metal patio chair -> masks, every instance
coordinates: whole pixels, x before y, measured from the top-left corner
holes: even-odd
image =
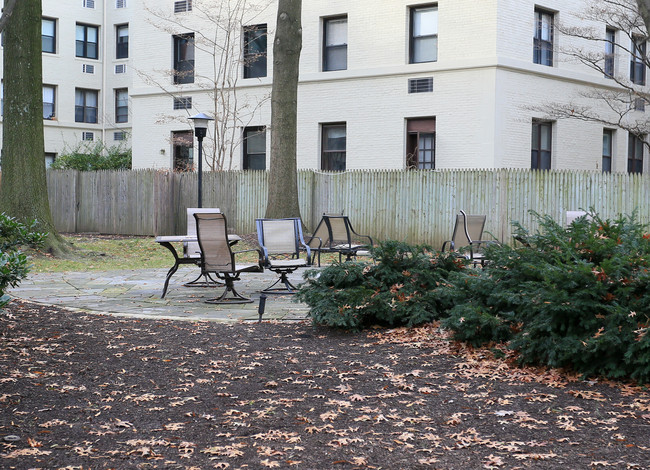
[[[229,243],[226,216],[221,213],[194,213],[198,240],[200,250],[202,275],[207,279],[211,273],[224,282],[226,288],[220,297],[206,300],[206,303],[225,304],[249,303],[254,301],[241,295],[234,288],[234,281],[238,281],[242,272],[263,272],[261,253],[259,250],[245,250],[233,252]],[[256,252],[258,256],[257,263],[238,263],[234,256],[245,252]],[[232,296],[228,297],[229,292]]]
[[[320,266],[320,256],[321,252],[333,252],[339,254],[339,262],[343,261],[341,256],[346,255],[346,261],[348,261],[362,252],[366,251],[373,246],[372,238],[368,235],[362,235],[357,233],[354,229],[350,221],[348,216],[342,215],[323,214],[322,218],[312,236],[308,238],[308,244],[312,250],[318,253],[318,266]],[[320,241],[320,247],[316,246]]]
[[[298,218],[284,218],[282,219],[256,219],[256,225],[259,245],[262,250],[264,267],[278,274],[279,278],[271,285],[263,290],[262,293],[281,294],[293,294],[297,288],[289,281],[287,275],[302,267],[311,266],[311,250],[304,240],[302,230],[302,221]],[[306,252],[306,259],[301,258],[301,251]]]
[[[444,242],[440,251],[452,251],[460,254],[473,262],[474,265],[479,264],[484,265],[485,259],[481,249],[485,244],[493,242],[491,241],[481,240],[486,220],[486,215],[467,215],[462,209],[456,217],[451,239]]]
[[[219,213],[221,212],[219,208],[186,208],[187,218],[187,233],[188,237],[197,237],[196,222],[193,215],[196,213]],[[195,261],[198,266],[201,260],[200,249],[198,241],[183,242],[183,258],[196,260]],[[207,280],[202,272],[200,273],[197,278],[184,284],[184,286],[191,287],[210,287],[223,284],[208,275]]]

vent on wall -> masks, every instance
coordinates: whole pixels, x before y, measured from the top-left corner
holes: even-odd
[[[122,131],[118,132],[114,132],[114,140],[117,141],[122,141],[126,139],[126,133]]]
[[[433,92],[433,77],[425,77],[427,78],[409,79],[408,82],[408,93],[418,93]]]
[[[125,64],[119,64],[115,65],[115,74],[122,74],[126,73],[127,69],[127,65]]]
[[[190,97],[181,97],[179,98],[174,98],[173,107],[174,110],[185,109],[191,109],[192,107],[192,98]]]
[[[83,64],[82,67],[83,73],[92,74],[96,73],[95,72],[95,68],[94,65],[88,64]]]
[[[94,139],[94,133],[92,132],[82,132],[82,140],[87,141],[93,141]]]
[[[179,1],[175,1],[174,6],[174,13],[180,13],[190,11],[192,10],[192,0],[183,0]]]
[[[94,9],[95,7],[95,1],[93,0],[83,0],[83,6],[86,8]]]
[[[116,8],[126,8],[126,0],[116,0]]]

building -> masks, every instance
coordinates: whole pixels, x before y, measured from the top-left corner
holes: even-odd
[[[609,113],[605,104],[584,96],[588,90],[621,91],[613,76],[626,76],[639,89],[646,90],[645,38],[630,37],[601,20],[584,18],[590,0],[440,0],[436,2],[411,0],[303,0],[303,32],[298,107],[298,167],[328,171],[363,169],[539,168],[643,172],[649,164],[644,145],[645,135],[636,135],[607,124],[574,119],[551,119],[543,106],[554,100]],[[132,146],[134,168],[194,169],[195,140],[187,118],[200,112],[217,117],[204,142],[204,169],[265,169],[269,164],[270,97],[273,67],[272,47],[277,5],[274,0],[249,0],[246,8],[232,11],[230,2],[212,0],[43,0],[44,108],[47,159],[84,140],[99,139],[109,145],[119,141]],[[600,73],[570,56],[576,49],[603,58]],[[562,32],[572,27],[588,27],[603,37],[596,41],[585,41]],[[645,121],[643,99],[624,119]]]

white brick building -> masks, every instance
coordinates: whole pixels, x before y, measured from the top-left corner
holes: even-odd
[[[303,34],[298,105],[298,167],[325,170],[427,168],[533,168],[642,171],[649,163],[638,137],[600,123],[566,119],[551,122],[538,108],[550,100],[591,104],[604,113],[603,105],[580,97],[586,89],[616,90],[614,81],[568,57],[563,51],[577,47],[603,55],[608,32],[616,42],[627,40],[625,35],[607,28],[607,23],[580,19],[589,0],[440,0],[436,2],[411,0],[303,0]],[[222,55],[209,53],[217,26],[204,15],[233,2],[209,0],[43,0],[44,48],[54,43],[54,50],[44,52],[44,96],[53,98],[53,116],[45,120],[46,151],[51,158],[90,134],[110,146],[123,137],[132,145],[134,168],[183,168],[193,164],[193,139],[187,117],[202,112],[215,117],[231,111],[223,129],[210,128],[205,143],[205,168],[268,168],[269,158],[270,99],[273,61],[272,46],[276,15],[275,0],[249,0],[250,6],[225,29],[233,46]],[[580,41],[560,33],[558,25],[590,26],[602,32],[603,42]],[[236,88],[236,106],[214,100],[214,80],[228,79],[225,96],[234,99],[227,86]],[[616,74],[631,75],[631,55],[619,52],[610,59]],[[218,142],[228,148],[221,163],[213,161],[215,131]],[[645,119],[643,110],[633,112],[627,119]],[[225,44],[227,38],[220,32],[216,43]],[[645,66],[635,72],[645,74]]]

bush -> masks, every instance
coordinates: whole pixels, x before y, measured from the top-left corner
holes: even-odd
[[[375,263],[336,263],[320,271],[312,270],[305,273],[306,282],[298,291],[297,298],[310,306],[311,316],[317,324],[353,329],[358,329],[375,324],[394,326],[401,325],[413,326],[429,322],[441,316],[450,306],[445,290],[440,287],[450,272],[464,269],[467,262],[452,255],[435,255],[428,246],[411,246],[402,242],[386,241],[371,251]]]
[[[578,219],[565,230],[550,218],[537,215],[542,230],[533,235],[515,223],[516,238],[522,243],[514,248],[504,245],[488,247],[487,254],[491,261],[481,272],[461,272],[449,277],[451,296],[457,300],[465,299],[453,308],[442,325],[454,331],[455,338],[476,345],[508,340],[511,348],[517,350],[521,363],[542,364],[554,367],[569,367],[585,375],[601,374],[607,377],[631,377],[643,382],[650,380],[650,278],[650,236],[644,234],[644,226],[635,221],[635,216],[621,217],[613,221],[600,219],[593,211],[589,216]]]
[[[19,248],[25,245],[36,248],[41,246],[47,234],[35,232],[36,221],[33,221],[27,225],[21,223],[2,212],[0,215],[0,308],[4,307],[9,301],[9,296],[4,292],[8,286],[16,287],[22,279],[26,277],[29,269],[27,256]]]
[[[112,170],[131,169],[132,161],[132,156],[131,149],[125,149],[121,146],[116,146],[106,147],[104,143],[100,142],[95,143],[81,142],[73,149],[61,154],[51,165],[51,169],[71,169],[81,171]]]

